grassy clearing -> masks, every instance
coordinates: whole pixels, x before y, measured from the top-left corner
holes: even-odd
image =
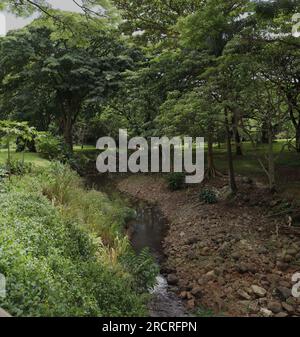
[[[47,167],[49,165],[49,161],[40,157],[41,156],[37,153],[31,153],[27,152],[24,154],[25,162],[29,163],[33,163],[35,166],[43,168],[43,167]],[[4,164],[7,160],[7,150],[1,149],[0,152],[0,164]],[[23,154],[21,153],[17,153],[13,151],[12,150],[11,156],[12,160],[22,160],[23,156]]]
[[[286,147],[282,153],[282,147],[285,142],[283,141],[278,141],[274,143],[274,150],[275,156],[279,156],[276,162],[277,176],[277,183],[280,191],[284,197],[300,200],[300,154],[293,151],[289,151]],[[244,156],[234,156],[234,166],[237,174],[254,178],[262,182],[267,184],[267,179],[265,174],[257,159],[258,154],[262,160],[267,152],[267,145],[262,145],[255,151],[250,143],[243,143]],[[215,147],[215,162],[217,169],[224,173],[227,173],[227,165],[226,148],[222,143],[221,148]]]

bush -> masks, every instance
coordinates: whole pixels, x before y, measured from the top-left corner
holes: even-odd
[[[128,210],[117,203],[113,203],[101,193],[96,191],[84,191],[80,177],[67,166],[54,162],[46,169],[24,177],[12,176],[11,181],[5,180],[6,187],[0,195],[0,272],[6,276],[7,284],[7,298],[0,298],[0,306],[15,316],[142,316],[146,314],[145,300],[148,296],[143,294],[143,285],[151,285],[156,270],[149,255],[143,254],[135,258],[127,238],[122,237],[121,227]],[[102,236],[107,235],[109,239],[105,246]]]
[[[208,204],[214,204],[218,202],[217,196],[215,192],[213,190],[206,188],[207,189],[202,189],[199,195],[200,200]]]
[[[68,162],[71,168],[83,176],[87,174],[91,169],[91,167],[94,172],[95,166],[95,161],[89,158],[85,155],[81,153],[79,154],[74,154],[69,158]]]
[[[8,177],[9,174],[6,168],[6,166],[0,166],[0,181],[1,181]]]
[[[134,252],[130,251],[121,258],[121,262],[131,273],[134,277],[136,288],[140,290],[141,292],[146,291],[151,288],[155,284],[157,276],[159,272],[159,268],[154,259],[149,249],[144,249],[140,254],[136,255]]]
[[[58,136],[53,136],[52,134],[48,133],[42,133],[37,137],[36,142],[36,148],[38,153],[44,158],[50,160],[54,160],[66,161],[66,160],[69,156],[67,148],[62,138]]]
[[[172,191],[174,191],[182,189],[185,185],[185,174],[183,173],[172,173],[167,176],[167,178],[168,188]]]
[[[5,167],[6,172],[13,175],[22,175],[33,172],[32,171],[33,167],[32,163],[24,162],[20,160],[14,160],[10,159],[12,160],[7,161]]]

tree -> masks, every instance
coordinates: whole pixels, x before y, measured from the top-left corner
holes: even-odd
[[[166,40],[174,40],[178,34],[175,28],[179,18],[184,17],[202,8],[204,1],[202,0],[159,0],[155,1],[151,0],[113,0],[114,5],[120,10],[120,13],[124,21],[121,25],[121,29],[127,34],[131,35],[133,34],[137,37],[139,41],[144,42],[159,43]]]
[[[27,122],[18,122],[6,120],[7,121],[0,121],[0,132],[1,140],[5,142],[7,146],[7,165],[9,172],[9,177],[11,174],[11,153],[10,146],[12,141],[16,142],[17,139],[20,138],[25,142],[25,145],[22,152],[23,154],[22,159],[22,163],[24,166],[24,154],[26,147],[27,143],[32,141],[37,134],[35,128],[29,126]]]
[[[2,77],[1,95],[4,102],[9,102],[13,96],[10,111],[5,111],[12,114],[34,104],[39,107],[47,100],[47,107],[44,111],[50,120],[54,119],[58,124],[68,146],[72,151],[73,137],[73,126],[85,102],[95,102],[101,104],[114,92],[118,89],[124,71],[132,66],[131,52],[109,27],[95,30],[93,25],[91,28],[94,33],[87,39],[86,33],[79,42],[65,35],[60,35],[59,29],[48,24],[48,19],[45,24],[43,20],[39,20],[30,26],[20,31],[14,32],[2,39],[0,45]],[[35,107],[35,114],[36,118],[42,118]],[[33,96],[27,94],[31,92],[39,94]],[[78,22],[85,19],[77,16]],[[21,61],[16,63],[16,59]],[[49,111],[50,106],[53,110]]]

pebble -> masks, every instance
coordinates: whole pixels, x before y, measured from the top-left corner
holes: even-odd
[[[254,294],[259,297],[265,297],[265,296],[267,293],[267,291],[263,288],[256,285],[252,285],[251,288]]]
[[[277,290],[277,292],[282,299],[287,300],[291,295],[291,289],[284,287],[279,287],[275,290]]]
[[[273,313],[277,314],[281,312],[282,311],[282,307],[281,303],[273,301],[271,302],[269,302],[268,307],[268,309],[272,311]]]
[[[260,311],[261,314],[265,317],[272,317],[273,315],[272,311],[269,310],[265,308],[261,308]]]
[[[202,296],[202,291],[200,287],[197,286],[193,288],[191,292],[191,294],[197,298],[203,297]]]
[[[169,274],[167,277],[168,284],[171,285],[176,285],[178,284],[178,280],[177,276],[173,274]]]
[[[290,305],[284,302],[282,304],[283,309],[289,313],[292,314],[294,313],[294,308]]]
[[[288,314],[284,312],[281,312],[277,314],[274,316],[277,318],[283,318],[288,317]]]
[[[252,299],[251,298],[251,296],[246,292],[240,289],[239,289],[237,293],[241,299],[248,300]]]

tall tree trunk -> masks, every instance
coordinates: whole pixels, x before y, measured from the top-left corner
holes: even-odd
[[[238,118],[236,114],[235,114],[232,121],[234,136],[235,140],[236,154],[238,156],[243,156],[242,143],[241,138],[238,127]]]
[[[208,178],[212,178],[216,177],[216,169],[214,163],[214,158],[213,145],[213,141],[212,134],[209,134],[208,137],[208,160],[207,164],[208,164],[207,168],[206,175]]]
[[[300,122],[299,122],[297,127],[296,130],[296,150],[299,154],[300,152]]]
[[[275,163],[273,147],[273,132],[272,127],[273,126],[269,125],[268,132],[268,173],[269,183],[269,187],[271,191],[275,191],[276,184],[275,181]]]
[[[264,144],[268,144],[268,128],[265,122],[263,122],[262,127],[261,143]]]
[[[289,106],[289,113],[291,121],[295,129],[296,133],[296,150],[299,154],[300,152],[300,107],[298,107],[297,99],[288,93],[287,98],[288,98]],[[298,116],[297,118],[295,115],[295,114]]]
[[[231,190],[233,194],[236,194],[237,190],[237,186],[236,184],[234,168],[233,161],[232,147],[231,140],[231,134],[230,129],[228,115],[228,111],[226,107],[225,109],[225,125],[226,133],[227,153],[228,164],[229,180],[229,185]]]
[[[67,146],[69,151],[72,153],[73,151],[73,122],[71,117],[66,115],[63,121],[63,134],[64,140]]]

